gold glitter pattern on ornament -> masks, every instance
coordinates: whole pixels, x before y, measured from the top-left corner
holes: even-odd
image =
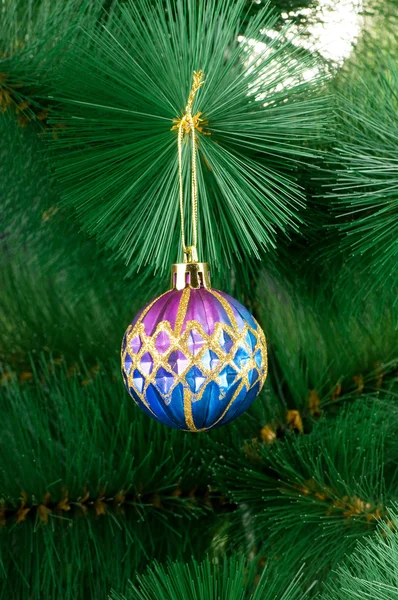
[[[190,297],[190,287],[187,287],[183,290],[177,314],[174,331],[176,336],[180,334],[185,318]]]
[[[236,399],[242,390],[246,382],[243,378],[239,385],[232,398],[226,408],[222,414],[212,426],[214,427],[216,425],[221,421],[229,410]],[[261,389],[264,382],[261,384],[260,391]]]
[[[142,320],[153,304],[149,305],[133,327],[126,332],[126,345],[121,354],[123,369],[127,379],[128,389],[132,388],[144,405],[154,414],[146,399],[146,391],[151,384],[155,387],[167,407],[172,401],[172,392],[181,383],[184,389],[183,404],[187,431],[203,431],[215,426],[223,419],[244,387],[248,391],[259,382],[259,392],[262,388],[267,375],[267,361],[266,340],[263,332],[259,326],[255,329],[246,322],[241,331],[237,326],[235,317],[229,304],[222,296],[213,290],[210,291],[221,303],[234,327],[222,322],[215,322],[213,334],[207,334],[201,324],[195,320],[187,320],[185,331],[180,334],[185,318],[191,290],[188,286],[182,293],[174,330],[168,321],[164,320],[158,323],[152,335],[147,335]],[[227,367],[235,375],[234,382],[240,381],[236,391],[221,415],[209,428],[197,429],[195,425],[192,410],[192,404],[201,401],[209,382],[215,382],[220,388],[220,402],[225,395],[220,382],[220,377]],[[203,381],[194,393],[187,384],[187,375],[193,367],[197,368]],[[230,341],[226,348],[221,344],[225,334]],[[244,354],[244,359],[237,365],[238,350]],[[258,372],[258,377],[250,380],[253,372]],[[130,364],[127,372],[125,366],[127,357]],[[157,340],[161,340],[163,344],[159,347]],[[164,387],[161,391],[159,380]]]
[[[194,423],[192,409],[192,405],[191,394],[189,389],[185,388],[184,391],[184,414],[186,423],[190,431],[194,431],[194,432],[198,431]]]
[[[232,309],[230,305],[219,293],[212,289],[208,291],[220,302],[220,303],[224,309],[231,323],[234,328],[237,327],[235,316]]]
[[[168,292],[165,292],[156,298],[151,302],[144,308],[135,325],[136,326],[140,324],[146,315],[155,303],[163,296]],[[143,403],[150,412],[156,416],[144,397],[141,398],[141,399]],[[123,358],[123,352],[122,354],[122,360]],[[122,365],[124,365],[124,362],[122,362]]]

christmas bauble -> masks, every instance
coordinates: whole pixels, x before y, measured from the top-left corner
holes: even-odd
[[[127,390],[140,408],[153,418],[166,425],[188,431],[204,431],[227,424],[236,418],[248,408],[261,390],[267,374],[267,360],[265,336],[255,319],[243,305],[225,293],[210,288],[206,263],[196,263],[192,265],[174,265],[173,289],[154,299],[141,310],[126,331],[122,345],[122,373]],[[181,268],[177,275],[175,267]]]

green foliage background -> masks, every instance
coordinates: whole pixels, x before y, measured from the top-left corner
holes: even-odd
[[[363,26],[348,58],[335,64],[311,45],[311,27],[328,17],[318,0],[277,2],[166,0],[95,2],[88,0],[4,0],[0,5],[0,388],[2,423],[0,437],[0,598],[151,600],[209,599],[213,600],[398,598],[397,563],[397,251],[398,162],[397,147],[398,52],[395,33],[397,13],[396,1],[357,3]],[[122,334],[138,309],[167,285],[168,265],[179,257],[179,239],[176,135],[171,127],[184,108],[194,69],[203,68],[207,80],[194,103],[205,119],[204,131],[199,133],[200,255],[211,262],[214,281],[244,302],[262,323],[269,345],[270,371],[264,390],[247,414],[225,428],[193,437],[161,426],[141,414],[124,390],[119,371],[119,350]],[[189,177],[187,153],[183,177]]]

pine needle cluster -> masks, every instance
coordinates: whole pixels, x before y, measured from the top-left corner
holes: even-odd
[[[337,596],[343,600],[355,600],[360,597],[369,600],[376,598],[383,600],[396,600],[398,592],[398,586],[396,566],[398,558],[397,519],[397,506],[393,505],[389,512],[388,521],[381,523],[376,533],[364,543],[358,543],[356,550],[337,570],[335,579],[327,585],[328,590],[321,599],[332,600]]]
[[[256,582],[253,576],[253,564],[248,563],[243,557],[236,555],[228,559],[224,558],[218,562],[212,561],[207,557],[201,564],[195,561],[189,564],[181,563],[170,563],[167,568],[157,563],[143,575],[137,578],[137,584],[132,584],[126,596],[111,594],[111,600],[154,600],[160,597],[165,600],[182,600],[186,598],[194,598],[198,600],[266,600],[305,600],[308,596],[302,592],[298,584],[300,577],[296,578],[289,584],[277,577],[271,578],[265,568]],[[250,592],[250,582],[254,590]]]
[[[338,98],[336,124],[337,135],[335,154],[332,166],[336,181],[325,198],[334,210],[335,219],[332,228],[339,233],[339,253],[344,252],[352,268],[346,275],[353,271],[357,271],[366,285],[359,285],[358,295],[379,288],[387,281],[395,286],[397,281],[397,225],[394,217],[397,213],[398,187],[397,121],[392,117],[397,113],[398,73],[396,62],[385,51],[379,58],[377,65],[361,65],[351,82],[344,79],[344,93]],[[365,72],[366,67],[372,74]]]
[[[291,44],[284,31],[267,37],[267,43],[255,43],[262,31],[273,33],[277,15],[266,5],[244,25],[246,1],[240,0],[232,5],[211,1],[199,4],[191,0],[164,3],[159,0],[150,4],[146,2],[126,2],[100,27],[81,43],[77,42],[65,58],[52,99],[60,104],[51,123],[62,123],[62,133],[56,142],[57,172],[65,202],[75,206],[83,227],[130,265],[130,272],[140,267],[166,269],[175,259],[179,241],[178,210],[177,135],[173,128],[174,120],[182,116],[191,85],[193,71],[203,70],[206,80],[196,97],[192,114],[200,113],[201,124],[197,130],[199,157],[198,170],[201,254],[216,267],[229,265],[260,256],[275,245],[277,236],[298,230],[305,198],[295,179],[296,164],[314,156],[314,145],[322,136],[325,120],[324,99],[316,91],[322,83],[321,67],[314,56]],[[189,152],[185,150],[184,173],[188,189]],[[310,80],[304,76],[310,69],[319,71],[318,76]]]

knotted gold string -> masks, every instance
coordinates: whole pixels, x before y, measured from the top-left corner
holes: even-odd
[[[181,238],[185,261],[197,260],[196,254],[197,236],[197,178],[196,155],[196,140],[195,129],[201,130],[200,122],[204,121],[200,118],[202,113],[198,112],[195,116],[192,116],[192,106],[197,92],[204,82],[204,75],[201,70],[193,73],[193,82],[183,117],[179,119],[174,119],[175,124],[171,130],[178,130],[178,154],[179,176],[179,193],[181,224]],[[184,200],[183,187],[182,150],[183,135],[191,133],[192,150],[191,165],[191,190],[192,212],[192,246],[186,246],[185,239]]]

